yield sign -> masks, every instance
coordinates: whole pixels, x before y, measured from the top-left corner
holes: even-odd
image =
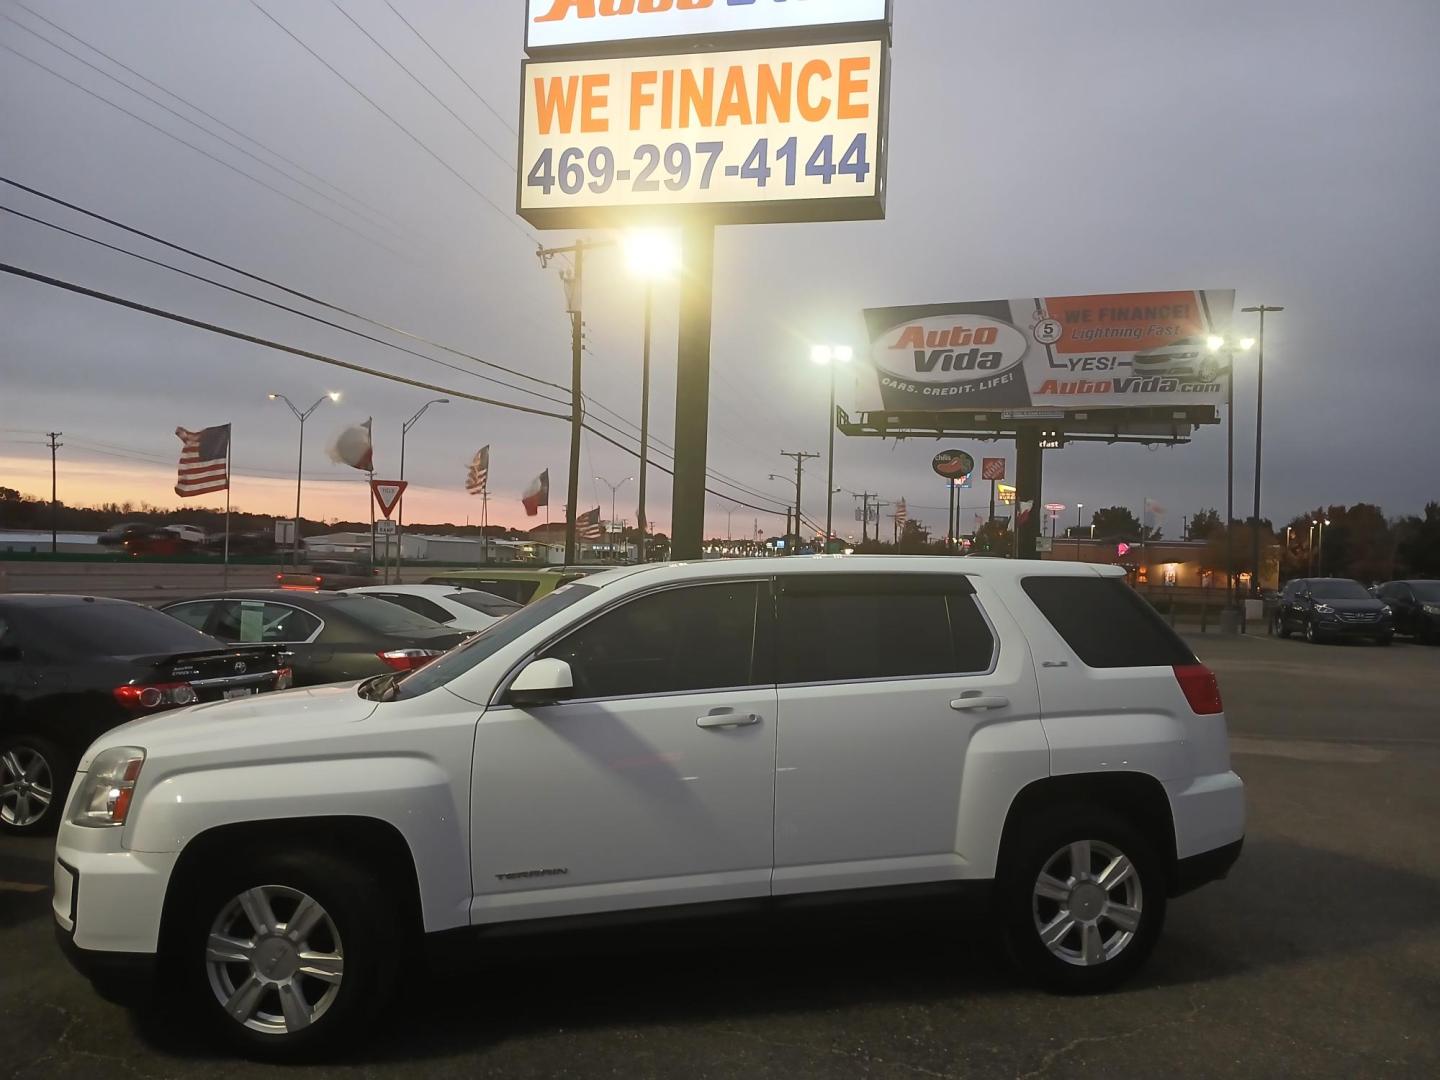
[[[408,485],[407,481],[371,480],[371,486],[374,497],[382,513],[386,519],[390,518],[393,511],[400,501]]]

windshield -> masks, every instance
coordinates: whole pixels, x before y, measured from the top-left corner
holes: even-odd
[[[33,618],[47,631],[47,636],[73,653],[91,656],[132,656],[197,652],[224,648],[219,641],[160,611],[134,604],[92,603],[82,601],[72,605],[35,609]]]
[[[1434,581],[1413,582],[1411,586],[1417,599],[1427,602],[1440,602],[1440,582]]]
[[[1346,579],[1313,580],[1311,587],[1311,593],[1316,599],[1361,600],[1372,598],[1366,589],[1358,582]]]
[[[432,630],[442,628],[440,623],[400,606],[374,597],[361,595],[347,595],[325,605],[323,615],[328,616],[332,611],[381,634],[401,635],[418,631]]]
[[[540,600],[509,615],[435,661],[405,676],[384,696],[389,700],[413,698],[445,684],[482,662],[550,618],[597,590],[594,586],[573,584],[558,589]]]

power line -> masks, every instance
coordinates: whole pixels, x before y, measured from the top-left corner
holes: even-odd
[[[149,85],[179,101],[189,108],[236,135],[259,147],[267,153],[359,205],[397,226],[402,226],[400,222],[383,211],[312,171],[252,136],[228,123],[172,90],[151,79],[93,44],[54,22],[19,0],[12,0],[16,5],[37,19],[82,45]]]
[[[569,393],[569,387],[505,366],[361,314],[344,307],[282,284],[270,278],[260,275],[145,231],[4,176],[0,174],[0,182],[30,194],[143,238],[319,306],[403,337],[523,379]]]
[[[0,271],[133,310],[253,344],[300,356],[336,367],[439,393],[519,412],[569,421],[569,416],[514,403],[491,399],[368,367],[256,336],[106,293],[5,263],[0,263]]]
[[[360,88],[316,52],[300,38],[277,19],[256,0],[250,0],[251,4],[280,29],[307,53],[343,82],[457,179],[502,217],[505,222],[531,243],[539,243],[535,236],[516,222],[514,218],[460,173]]]
[[[216,139],[237,152],[243,154],[263,167],[274,171],[286,179],[303,187],[346,213],[354,214],[371,226],[384,230],[399,239],[405,238],[381,222],[372,219],[370,215],[360,213],[340,202],[330,195],[311,184],[291,176],[246,148],[218,134],[160,101],[126,83],[122,80],[26,25],[0,10],[0,17],[5,19],[15,26],[134,94],[205,134]],[[85,46],[106,57],[106,54],[82,41]],[[112,63],[120,63],[112,59]],[[126,67],[127,71],[133,70]]]
[[[509,383],[396,344],[315,315],[190,271],[44,220],[0,204],[0,212],[5,212],[62,233],[218,288],[397,351],[416,357],[468,376],[492,383],[519,393],[528,394],[551,403],[568,406],[569,402]]]
[[[146,119],[91,89],[61,74],[52,68],[1,41],[0,47],[88,95],[230,170],[291,202],[344,229],[352,234],[401,258],[406,258],[403,253],[318,209],[260,178]]]
[[[335,0],[331,0],[332,5],[413,81],[454,118],[503,165],[509,170],[513,170],[516,166],[478,132],[378,40],[357,20]]]
[[[385,0],[386,5],[411,31],[426,47],[471,93],[508,131],[518,136],[516,128],[490,104],[488,100],[446,60],[420,32],[389,0]]]
[[[513,403],[500,401],[382,371],[221,326],[103,292],[6,263],[0,263],[0,271],[11,275],[210,332],[374,377],[513,411],[570,422],[570,415],[550,412]],[[598,438],[638,458],[638,450],[625,445],[605,434],[586,427]],[[707,487],[708,493],[762,513],[775,514],[773,510],[740,501]],[[656,463],[655,467],[673,477],[673,471]]]

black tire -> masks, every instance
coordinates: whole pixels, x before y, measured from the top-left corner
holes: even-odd
[[[1306,620],[1304,635],[1307,642],[1313,645],[1318,645],[1322,643],[1319,633],[1317,632],[1313,618]]]
[[[1143,834],[1123,818],[1107,810],[1082,804],[1050,808],[1022,824],[1003,851],[995,896],[1008,954],[1020,970],[1043,988],[1059,993],[1094,993],[1111,989],[1132,975],[1146,960],[1160,934],[1166,913],[1167,883],[1163,861]],[[1138,881],[1139,919],[1128,940],[1122,943],[1123,929],[1103,915],[1094,920],[1105,952],[1116,949],[1111,957],[1084,967],[1062,958],[1041,940],[1041,923],[1053,925],[1061,905],[1035,895],[1041,872],[1074,841],[1089,841],[1095,868],[1110,860],[1104,847],[1126,856]],[[1083,952],[1084,928],[1078,925],[1066,938],[1075,953]],[[1106,897],[1113,900],[1128,887],[1121,883]],[[1080,904],[1091,902],[1092,897],[1071,896]]]
[[[1272,633],[1276,638],[1283,639],[1288,639],[1290,636],[1290,631],[1286,625],[1283,614],[1277,612],[1272,622]]]
[[[342,857],[316,850],[275,852],[225,852],[222,864],[203,867],[183,899],[185,907],[166,957],[186,1000],[218,1038],[245,1055],[271,1061],[306,1061],[325,1056],[358,1040],[386,1001],[399,967],[398,957],[405,939],[399,906],[385,888],[379,874]],[[245,961],[224,966],[224,975],[212,971],[206,952],[212,928],[225,912],[234,910],[240,894],[260,886],[294,891],[316,901],[329,919],[309,940],[311,951],[343,956],[343,972],[332,997],[308,1025],[293,1031],[265,1032],[248,1027],[228,1015],[220,999],[222,989],[241,986],[251,968]],[[281,1012],[280,990],[270,986],[258,1000],[253,1021],[262,1024],[267,1013],[278,1020]],[[310,1003],[318,1005],[329,991],[329,983],[298,974]],[[285,906],[283,896],[271,896],[276,924],[284,924],[296,911]]]
[[[51,740],[29,734],[0,734],[0,831],[11,835],[32,836],[53,834],[58,827],[74,775],[76,761],[69,752]],[[41,816],[33,817],[36,805],[41,798],[48,800]],[[16,762],[29,777],[19,778],[12,775]],[[17,783],[22,785],[18,790],[8,786]]]

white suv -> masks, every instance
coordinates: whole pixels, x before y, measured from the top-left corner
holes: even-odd
[[[58,838],[53,909],[66,950],[103,990],[163,963],[219,1032],[251,1048],[281,1054],[316,1049],[373,1017],[419,935],[686,905],[798,903],[821,894],[985,886],[1016,962],[1045,985],[1070,991],[1108,988],[1141,964],[1160,931],[1168,898],[1228,872],[1245,832],[1242,781],[1230,770],[1226,726],[1214,677],[1110,567],[981,560],[820,557],[626,568],[585,578],[517,612],[424,669],[360,682],[202,706],[115,728],[85,753]]]

